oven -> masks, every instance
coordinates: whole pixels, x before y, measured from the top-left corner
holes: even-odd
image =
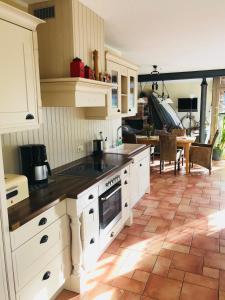
[[[99,211],[100,235],[103,231],[106,232],[106,233],[111,230],[116,223],[121,219],[122,215],[122,203],[121,182],[119,174],[111,179],[106,182],[105,187],[106,187],[104,192],[103,192],[99,198]]]

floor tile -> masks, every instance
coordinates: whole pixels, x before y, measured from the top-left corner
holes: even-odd
[[[164,257],[158,256],[157,260],[154,266],[152,273],[163,276],[167,276],[171,262],[171,259]]]
[[[145,286],[145,283],[132,279],[127,278],[122,276],[120,276],[111,281],[110,284],[111,285],[117,288],[132,292],[138,294],[142,294],[144,290]]]
[[[205,267],[203,267],[203,275],[206,276],[217,279],[219,278],[219,271],[220,270],[211,268]]]
[[[169,278],[178,280],[183,281],[185,273],[184,271],[179,270],[172,268],[170,268],[168,275]]]
[[[163,277],[156,275],[152,275],[147,283],[144,294],[153,298],[160,300],[178,300],[179,298],[182,285],[183,284],[179,281]]]
[[[138,281],[140,281],[144,283],[146,283],[149,277],[150,273],[144,271],[138,270],[136,270],[133,275],[132,278]]]
[[[179,253],[175,254],[172,260],[171,266],[172,266],[177,269],[180,270],[188,272],[197,273],[201,274],[202,273],[203,265],[203,259],[202,257],[189,254],[184,254]]]
[[[200,235],[194,235],[192,243],[192,247],[198,248],[210,251],[217,252],[219,251],[219,239],[211,238],[213,237],[208,237]]]
[[[188,271],[185,275],[184,280],[186,282],[192,283],[198,285],[206,287],[213,289],[218,289],[218,279],[216,279],[204,276],[198,274],[188,273]]]
[[[212,252],[207,252],[205,256],[204,257],[204,264],[209,267],[221,269],[225,270],[225,254],[216,253]]]
[[[199,300],[217,300],[218,298],[218,294],[217,290],[212,289],[196,285],[188,283],[184,283],[182,288],[180,300],[189,300],[194,299]],[[197,296],[197,299],[196,298]]]

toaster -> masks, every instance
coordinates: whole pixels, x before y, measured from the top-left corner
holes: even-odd
[[[29,197],[28,185],[28,181],[26,176],[15,174],[5,174],[6,197],[7,201],[7,207],[13,206],[14,204],[18,203],[23,200]]]

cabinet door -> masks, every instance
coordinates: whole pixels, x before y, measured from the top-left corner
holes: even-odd
[[[0,299],[3,300],[7,300],[8,298],[7,290],[6,275],[5,264],[4,260],[3,245],[2,235],[1,226],[1,222],[0,225]]]
[[[120,90],[121,84],[121,77],[120,66],[117,64],[113,62],[109,61],[107,61],[107,72],[111,75],[113,87],[112,86],[111,96],[111,100],[109,104],[109,114],[112,115],[116,115],[120,116],[121,114],[121,88]]]
[[[130,215],[130,184],[130,180],[129,176],[127,176],[122,179],[122,219],[124,224],[128,219]]]
[[[137,73],[135,70],[129,69],[128,70],[128,115],[135,115],[137,112]]]
[[[138,167],[138,163],[132,163],[130,167],[130,191],[131,207],[132,207],[136,204],[139,199],[139,180],[138,176],[139,176],[138,172],[139,168]]]
[[[139,189],[139,199],[144,195],[149,187],[150,183],[150,158],[151,157],[147,156],[141,160],[137,163],[138,165],[138,171]]]
[[[0,130],[6,132],[10,132],[10,129],[23,127],[28,128],[38,124],[37,115],[37,98],[36,83],[34,59],[33,38],[33,32],[2,20],[0,20],[0,33],[1,37],[0,58]]]

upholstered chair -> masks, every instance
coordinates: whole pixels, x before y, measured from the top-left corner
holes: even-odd
[[[171,133],[177,136],[186,136],[186,129],[182,129],[178,128],[180,129],[173,129],[172,128]],[[182,150],[181,156],[182,158],[182,167],[184,164],[184,149],[183,147],[179,147],[177,148]]]

